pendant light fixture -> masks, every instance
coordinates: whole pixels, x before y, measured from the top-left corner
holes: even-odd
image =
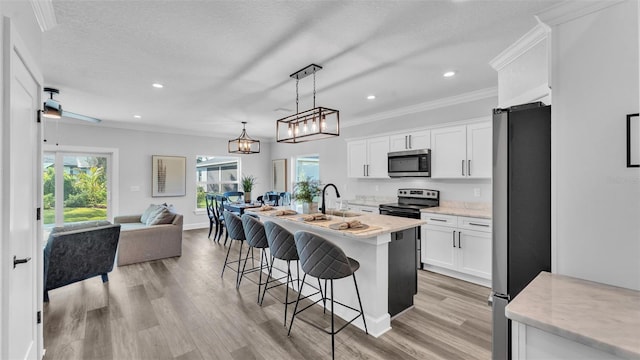
[[[242,121],[243,129],[239,137],[228,141],[228,152],[230,153],[251,154],[260,152],[260,141],[252,138],[247,135],[246,130],[246,121]]]
[[[50,99],[46,99],[43,105],[42,116],[47,118],[56,119],[60,119],[62,115],[62,106],[57,101],[53,99],[53,94],[59,94],[59,89],[48,88],[44,88],[44,92],[48,92],[50,95]]]
[[[312,64],[290,75],[290,77],[296,79],[296,114],[277,120],[276,133],[277,142],[294,143],[323,139],[335,136],[339,136],[339,111],[323,107],[316,107],[316,85],[315,76],[316,72],[322,69],[320,65]],[[298,91],[299,80],[309,75],[313,75],[313,108],[302,112],[299,111],[299,89]]]

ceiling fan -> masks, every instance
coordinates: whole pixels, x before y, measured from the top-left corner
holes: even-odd
[[[53,94],[59,94],[59,90],[54,88],[44,87],[44,92],[50,93],[50,98],[45,101],[43,105],[42,115],[47,118],[58,119],[62,117],[77,119],[96,123],[100,123],[102,120],[95,118],[67,111],[63,111],[61,104],[57,100],[53,99]]]

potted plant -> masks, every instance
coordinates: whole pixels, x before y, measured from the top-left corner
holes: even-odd
[[[241,178],[241,185],[243,189],[245,198],[245,203],[250,203],[251,201],[251,192],[253,188],[256,183],[256,178],[252,175],[243,175]]]
[[[311,213],[317,211],[317,204],[314,204],[314,199],[321,193],[320,185],[319,181],[311,179],[307,177],[300,181],[294,184],[292,198],[298,202],[302,203],[303,208],[302,213]]]

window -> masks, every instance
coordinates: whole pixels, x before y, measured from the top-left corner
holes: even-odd
[[[205,197],[207,193],[223,193],[229,191],[238,191],[239,187],[239,159],[232,157],[210,156],[198,156],[196,162],[197,184],[197,209],[202,209],[206,208],[206,202]]]
[[[319,169],[319,157],[316,153],[316,155],[310,155],[300,156],[295,159],[295,170],[296,172],[295,181],[299,181],[304,179],[309,178],[313,180],[320,180]]]

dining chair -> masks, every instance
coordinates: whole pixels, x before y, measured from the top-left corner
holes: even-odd
[[[224,204],[228,199],[222,195],[214,195],[214,204],[213,209],[215,218],[218,220],[216,230],[216,235],[214,236],[214,240],[220,241],[222,234],[226,227],[225,223],[225,219],[223,215],[224,209]],[[228,230],[225,234],[225,239],[224,244],[225,247],[229,237]]]
[[[280,200],[279,203],[280,206],[287,206],[291,204],[291,193],[289,192],[280,192],[279,195]]]
[[[280,198],[279,193],[272,191],[268,191],[270,192],[265,193],[263,199],[264,199],[264,203],[274,206],[276,206],[280,205],[280,201],[279,203]]]
[[[214,242],[218,231],[219,221],[219,220],[216,216],[216,214],[214,208],[215,195],[213,194],[206,194],[205,201],[206,199],[206,207],[207,213],[210,223],[208,238],[210,238],[213,228],[214,223],[216,228],[216,232],[214,235]]]
[[[229,191],[222,194],[230,201],[233,202],[237,202],[242,201],[242,200],[244,197],[244,192],[238,191]]]

